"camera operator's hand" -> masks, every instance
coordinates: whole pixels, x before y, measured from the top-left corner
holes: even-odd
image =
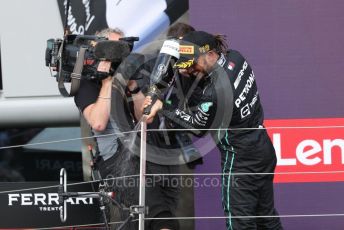
[[[111,62],[109,61],[100,61],[98,67],[97,66],[97,71],[102,72],[109,73],[110,71],[111,66]]]
[[[163,106],[163,104],[161,100],[157,99],[156,101],[151,108],[150,113],[147,117],[146,121],[148,124],[153,122],[153,120],[159,110],[161,110]],[[152,100],[150,96],[147,96],[144,101],[143,105],[141,109],[142,113],[144,110],[144,109],[152,104]]]

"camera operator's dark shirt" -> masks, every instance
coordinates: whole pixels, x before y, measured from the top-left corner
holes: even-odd
[[[86,107],[96,102],[97,98],[98,98],[101,86],[101,82],[99,81],[92,81],[82,78],[80,82],[80,87],[75,97],[74,98],[75,103],[81,112],[83,112]]]

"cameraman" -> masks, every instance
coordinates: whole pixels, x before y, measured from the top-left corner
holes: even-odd
[[[112,86],[112,76],[109,76],[101,81],[97,80],[92,81],[84,78],[81,78],[79,90],[78,91],[74,98],[76,104],[90,126],[97,143],[97,148],[99,152],[99,158],[97,163],[99,171],[103,179],[104,177],[111,174],[115,159],[116,153],[120,151],[121,146],[117,135],[112,134],[117,133],[118,129],[116,123],[110,118]],[[108,28],[96,33],[97,36],[105,37],[111,40],[118,40],[125,35],[121,30]],[[107,61],[103,61],[99,64],[99,68],[102,68],[102,64],[106,69]]]
[[[109,186],[104,188],[115,192],[117,201],[123,205],[128,207],[136,202],[128,200],[128,197],[135,197],[135,190],[123,186],[123,182],[119,177],[123,176],[123,166],[127,163],[126,155],[128,155],[120,140],[119,124],[110,116],[112,99],[118,101],[123,99],[123,96],[117,97],[118,93],[113,87],[114,79],[109,73],[109,76],[102,80],[92,80],[81,77],[80,86],[78,91],[74,99],[77,106],[82,113],[84,117],[91,129],[92,134],[95,138],[96,146],[94,147],[96,151],[96,160],[93,168],[99,171],[101,179],[108,179],[105,184]],[[117,207],[112,206],[106,209],[106,218],[115,221],[119,219],[124,220],[128,217],[128,213],[125,213]],[[124,33],[118,29],[112,29],[108,28],[101,31],[95,35],[108,38],[110,40],[117,41],[119,38],[124,37]],[[111,63],[106,61],[100,61],[97,71],[108,72]],[[126,167],[130,169],[127,173],[131,175],[135,174],[135,167]],[[126,229],[135,229],[131,222],[127,224]]]

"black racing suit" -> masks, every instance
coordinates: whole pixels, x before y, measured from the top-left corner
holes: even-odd
[[[163,122],[159,117],[156,117],[152,123],[147,125],[146,149],[146,176],[145,199],[145,205],[148,211],[145,215],[145,229],[155,230],[166,229],[176,230],[180,229],[179,221],[174,219],[178,204],[180,195],[180,176],[168,174],[178,174],[180,167],[177,158],[181,155],[180,147],[176,145],[176,141],[173,133],[150,131],[152,129],[159,129]],[[144,93],[149,87],[149,78],[156,61],[157,54],[145,54],[143,63],[140,66],[136,74],[130,78],[135,80]],[[133,161],[140,162],[139,158],[141,143],[140,133],[134,133],[128,136],[130,140],[125,145],[129,146],[130,151],[134,154]],[[127,91],[129,106],[132,114],[135,114],[134,105],[134,97],[130,98],[132,95]],[[162,91],[168,91],[164,85],[159,85]],[[138,201],[139,190],[137,187],[137,205]],[[113,117],[119,117],[118,112],[116,115],[112,114]],[[174,76],[172,71],[168,76]],[[170,77],[163,80],[168,82]],[[139,185],[138,176],[136,185]],[[129,76],[132,74],[124,73]],[[155,174],[153,175],[147,175],[148,174]]]
[[[194,99],[193,103],[198,105],[191,112],[178,109],[172,109],[168,104],[164,103],[162,113],[170,120],[186,128],[199,130],[197,135],[202,135],[206,133],[205,129],[218,129],[216,133],[212,132],[214,138],[221,153],[222,177],[222,202],[225,213],[228,217],[226,221],[227,229],[282,229],[279,218],[235,218],[235,216],[273,216],[278,215],[274,207],[273,184],[273,174],[255,174],[259,173],[273,173],[276,165],[275,151],[271,141],[266,131],[263,127],[263,109],[261,105],[254,74],[250,66],[242,55],[234,50],[229,50],[225,55],[221,55],[214,69],[201,83],[202,94]],[[232,112],[228,106],[228,101],[232,101]],[[231,175],[234,173],[244,173],[239,175]],[[225,79],[229,80],[230,87]],[[228,119],[231,111],[232,117]]]

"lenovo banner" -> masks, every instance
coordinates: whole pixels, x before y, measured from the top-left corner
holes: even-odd
[[[275,148],[278,161],[275,173],[275,182],[317,182],[344,181],[344,118],[331,118],[329,119],[298,119],[276,120],[266,120],[265,125],[272,140]]]

